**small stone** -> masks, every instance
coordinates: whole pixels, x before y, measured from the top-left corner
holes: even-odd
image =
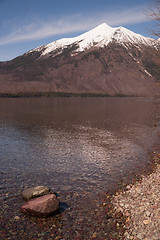
[[[128,218],[127,216],[126,223],[130,221],[131,220],[129,216]]]
[[[146,225],[147,225],[152,221],[148,220],[145,220],[142,222]]]
[[[30,199],[38,197],[49,194],[50,193],[51,193],[50,189],[48,187],[42,186],[35,186],[37,187],[28,188],[24,190],[21,194],[22,198],[26,201],[30,200]]]
[[[140,232],[137,236],[138,239],[142,240],[143,238],[143,234],[141,233]]]
[[[129,233],[127,232],[124,233],[125,239],[129,239],[130,237]]]
[[[122,207],[125,205],[122,203],[118,204]]]
[[[130,215],[130,214],[127,210],[125,214],[128,218]]]
[[[92,236],[92,238],[96,238],[97,236],[97,234],[95,232]]]
[[[151,214],[149,211],[146,211],[145,213],[148,218]]]
[[[117,210],[121,212],[123,212],[123,208],[119,207],[118,208]]]

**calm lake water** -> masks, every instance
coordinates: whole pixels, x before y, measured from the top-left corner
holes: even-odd
[[[19,212],[19,206],[23,203],[20,197],[20,192],[26,187],[30,187],[38,185],[45,185],[50,187],[56,191],[64,202],[64,208],[69,205],[70,200],[74,195],[83,197],[84,192],[98,194],[115,189],[120,183],[131,180],[133,175],[141,172],[149,166],[150,160],[147,154],[151,151],[158,140],[158,136],[160,116],[160,101],[140,98],[76,98],[46,98],[0,99],[0,199],[5,204],[1,205],[0,216],[4,222],[2,228],[4,239],[18,239],[19,236],[25,236],[25,231],[14,222],[14,217],[19,216],[24,226],[26,219]],[[31,222],[29,228],[34,228]],[[42,239],[45,239],[45,231]],[[32,237],[36,237],[35,232]],[[16,226],[14,230],[11,227]],[[13,235],[18,237],[12,238]]]

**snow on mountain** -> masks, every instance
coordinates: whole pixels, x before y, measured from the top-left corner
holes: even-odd
[[[122,27],[113,28],[103,24],[75,38],[65,38],[37,48],[29,52],[10,61],[6,62],[0,64],[0,94],[7,96],[6,94],[18,94],[14,96],[34,96],[38,96],[42,95],[47,96],[57,93],[68,94],[98,94],[114,96],[119,96],[123,95],[130,96],[160,96],[160,43],[158,40],[150,39],[134,33]]]
[[[127,47],[131,44],[134,44],[135,46],[142,45],[148,45],[153,47],[157,47],[156,46],[159,41],[149,38],[143,36],[139,34],[137,34],[123,27],[119,27],[113,28],[104,23],[97,27],[77,37],[71,38],[65,38],[55,41],[51,43],[37,48],[30,51],[29,53],[35,51],[42,51],[41,56],[43,56],[52,52],[56,50],[57,49],[61,50],[57,53],[54,55],[61,53],[61,51],[70,45],[75,44],[77,45],[77,49],[74,52],[74,54],[81,52],[94,46],[94,47],[98,47],[98,48],[106,46],[111,42],[115,42],[124,46]]]

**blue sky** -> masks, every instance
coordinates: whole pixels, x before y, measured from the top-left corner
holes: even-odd
[[[146,20],[145,10],[151,2],[151,0],[136,0],[132,1],[124,0],[80,0],[82,1],[69,0],[0,0],[0,61],[4,61],[9,60],[41,45],[46,44],[64,37],[74,37],[95,27],[104,22],[113,27],[116,26],[123,26],[137,33],[151,37],[149,30],[151,23]]]

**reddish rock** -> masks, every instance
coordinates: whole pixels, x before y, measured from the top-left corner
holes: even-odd
[[[21,207],[20,211],[25,214],[37,217],[47,217],[55,214],[58,213],[59,209],[59,201],[55,194],[47,194],[49,195],[42,196],[31,200],[26,203]]]

